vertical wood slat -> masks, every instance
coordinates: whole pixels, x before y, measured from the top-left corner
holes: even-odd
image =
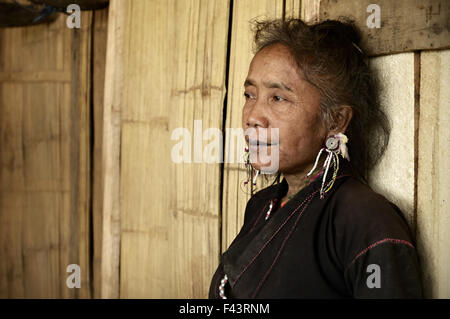
[[[2,164],[0,168],[0,296],[4,298],[57,298],[90,297],[89,246],[90,156],[89,145],[90,59],[91,13],[82,13],[82,29],[67,29],[64,15],[52,24],[27,27],[0,29],[0,91],[0,156]],[[75,263],[81,266],[81,289],[70,289],[66,287],[67,265]]]
[[[322,0],[301,0],[301,5],[300,11],[301,9],[301,13],[300,17],[306,22],[311,23],[318,22],[320,17],[320,4]]]
[[[172,130],[185,126],[192,135],[194,119],[202,119],[203,129],[221,127],[225,82],[226,45],[228,22],[228,1],[110,1],[105,94],[103,154],[104,176],[104,199],[103,203],[104,221],[102,272],[103,296],[115,296],[119,291],[117,287],[118,262],[115,255],[112,261],[113,268],[108,270],[115,282],[106,294],[107,264],[105,257],[115,254],[120,234],[120,298],[140,297],[151,298],[206,297],[219,252],[219,233],[220,164],[193,163],[175,164],[171,158],[171,149],[176,142],[170,139]]]
[[[285,2],[285,8],[284,17],[287,18],[289,17],[294,18],[300,18],[302,13],[302,2],[304,1],[298,0],[284,0]]]
[[[250,20],[257,18],[282,18],[283,12],[283,1],[279,0],[275,1],[271,0],[241,0],[233,2],[233,8],[230,61],[229,69],[228,98],[226,118],[226,128],[236,129],[242,127],[242,110],[245,100],[243,96],[243,86],[253,54],[252,52],[253,44]],[[236,138],[233,143],[231,137],[226,139],[225,158],[232,158],[228,152],[234,152],[234,163],[225,163],[224,167],[222,230],[222,251],[226,250],[233,240],[242,226],[246,204],[249,198],[250,190],[248,186],[245,191],[241,187],[242,183],[247,177],[245,167],[242,163],[236,163],[240,160],[237,156],[241,151],[236,146],[240,144]],[[260,178],[257,188],[260,189],[268,183],[262,183]]]
[[[128,1],[112,0],[109,5],[108,14],[106,59],[105,66],[105,78],[103,104],[103,123],[101,153],[101,176],[97,182],[101,185],[100,205],[102,219],[100,275],[100,298],[119,298],[120,236],[120,157],[122,100],[123,82],[123,68],[125,53],[125,20]]]
[[[77,172],[72,180],[71,185],[78,188],[78,193],[73,194],[71,207],[73,211],[71,215],[71,227],[63,231],[72,234],[70,240],[72,248],[78,244],[78,251],[73,252],[69,259],[79,259],[78,263],[81,269],[81,284],[83,288],[79,290],[75,289],[75,297],[80,298],[91,298],[91,286],[90,277],[91,269],[90,246],[90,231],[91,173],[91,155],[90,144],[91,126],[90,128],[91,118],[90,108],[91,100],[91,62],[92,12],[83,12],[81,16],[82,24],[80,29],[69,29],[73,31],[72,40],[72,84],[70,108],[71,120],[71,137],[80,136],[75,140],[78,145],[75,147],[71,147],[71,172]],[[78,226],[78,233],[73,231]],[[75,216],[74,210],[78,211]],[[67,271],[64,277],[68,276]]]
[[[450,140],[450,131],[447,126],[450,121],[450,91],[448,87],[450,80],[450,50],[421,52],[420,106],[418,152],[417,219],[417,241],[424,275],[423,279],[426,297],[430,298],[450,298],[450,251],[448,247],[450,240],[450,200],[450,186],[448,178],[450,170],[449,160],[450,156],[448,144]]]
[[[92,131],[93,139],[91,139],[93,152],[91,167],[92,167],[92,226],[93,254],[92,267],[93,293],[92,297],[97,298],[101,298],[101,267],[102,245],[103,222],[102,213],[102,193],[103,189],[102,166],[103,115],[105,74],[105,62],[107,41],[108,8],[101,10],[97,10],[93,12],[93,23],[92,58],[93,62],[92,97],[92,116],[91,123],[93,123]]]

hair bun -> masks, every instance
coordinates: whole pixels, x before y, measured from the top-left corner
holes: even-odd
[[[343,43],[348,43],[348,45],[352,45],[352,43],[359,47],[361,39],[361,37],[356,27],[355,26],[354,21],[348,18],[340,17],[339,20],[326,20],[311,26],[311,30],[317,34],[319,41],[325,41],[329,42],[338,43],[342,46]]]

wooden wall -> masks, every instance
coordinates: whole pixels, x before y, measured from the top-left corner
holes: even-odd
[[[450,222],[447,212],[450,208],[447,198],[450,195],[448,181],[450,170],[446,160],[448,156],[445,145],[449,140],[449,91],[450,63],[449,59],[450,49],[396,54],[373,58],[371,62],[380,75],[383,89],[382,101],[392,125],[390,144],[383,159],[370,173],[370,181],[373,188],[385,196],[402,209],[416,238],[423,275],[424,292],[427,297],[450,298],[450,274],[448,264],[450,257],[448,229]]]
[[[111,0],[108,10],[83,13],[81,30],[68,29],[62,16],[53,25],[0,29],[0,297],[135,298],[205,298],[221,252],[227,249],[242,225],[245,206],[250,190],[240,188],[247,175],[242,163],[174,163],[171,158],[172,147],[178,142],[170,138],[175,128],[185,127],[194,143],[194,120],[202,120],[202,131],[211,128],[240,128],[243,102],[243,82],[253,55],[249,20],[256,18],[302,17],[307,21],[316,21],[347,9],[324,10],[334,1],[291,0]],[[448,168],[445,143],[449,140],[449,50],[421,50],[372,57],[370,62],[382,78],[382,101],[393,127],[390,146],[383,160],[369,175],[372,186],[398,205],[405,213],[417,238],[427,297],[450,298],[450,287],[448,217]],[[82,289],[67,289],[65,267],[71,263],[80,264],[82,271]],[[225,136],[224,157],[230,154],[231,136]],[[211,140],[204,139],[203,148]],[[268,183],[259,182],[258,189]]]
[[[90,198],[89,131],[89,66],[90,36],[89,27],[91,15],[83,15],[85,28],[74,32],[66,27],[64,18],[53,24],[0,30],[1,70],[1,105],[0,109],[1,135],[0,223],[1,227],[0,297],[89,297],[89,267],[88,263],[89,235],[88,207]],[[82,290],[70,290],[65,286],[66,266],[73,263],[79,264],[83,271]]]
[[[449,181],[450,165],[448,160],[450,156],[449,149],[447,145],[450,140],[450,91],[449,87],[450,79],[450,50],[440,50],[436,51],[424,51],[420,53],[420,114],[417,120],[417,131],[418,137],[416,150],[418,165],[416,174],[417,190],[416,198],[417,206],[416,218],[417,228],[416,232],[424,275],[423,280],[427,296],[439,298],[450,298],[450,234],[449,230],[450,224],[450,186]]]
[[[203,128],[222,126],[222,111],[225,92],[225,78],[229,3],[225,1],[142,1],[111,1],[110,6],[110,29],[114,33],[107,39],[123,45],[118,52],[116,47],[108,45],[106,82],[105,87],[105,133],[121,139],[105,140],[104,157],[108,183],[114,183],[104,193],[104,216],[109,214],[114,218],[120,218],[120,223],[110,223],[108,242],[116,248],[119,239],[112,234],[120,234],[120,276],[117,267],[108,271],[121,292],[110,288],[111,282],[105,282],[103,297],[156,298],[206,297],[210,279],[215,269],[220,251],[219,241],[220,211],[220,164],[175,164],[171,159],[171,132],[178,127],[185,127],[193,134],[193,120],[202,120]],[[120,198],[120,203],[113,204],[110,198]],[[117,180],[109,179],[113,175]]]
[[[102,108],[104,63],[100,46],[105,44],[100,35],[96,36],[97,26],[105,25],[108,10],[95,12],[83,12],[81,17],[82,27],[78,29],[67,29],[65,16],[61,15],[55,23],[36,26],[0,29],[0,251],[0,298],[88,298],[92,296],[92,215],[92,124],[94,112],[97,120]],[[69,289],[66,285],[67,274],[66,267],[70,264],[78,264],[81,269],[81,289]],[[96,107],[93,113],[93,97]],[[92,62],[94,47],[96,53]],[[93,28],[94,20],[98,25]]]

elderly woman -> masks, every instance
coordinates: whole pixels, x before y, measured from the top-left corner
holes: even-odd
[[[221,259],[210,286],[210,298],[421,298],[422,294],[418,259],[413,239],[404,217],[397,207],[369,188],[364,178],[365,173],[381,156],[386,147],[389,135],[388,123],[379,105],[374,77],[359,46],[359,35],[351,22],[329,21],[308,25],[298,19],[257,22],[255,30],[256,54],[252,61],[244,84],[246,101],[243,110],[243,129],[253,129],[257,135],[248,139],[252,168],[259,173],[264,167],[258,152],[279,152],[278,173],[283,175],[283,180],[255,193],[247,204],[243,227]],[[266,142],[257,133],[278,127],[277,140],[269,134]]]

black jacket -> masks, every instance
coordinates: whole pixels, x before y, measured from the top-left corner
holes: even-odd
[[[380,195],[373,191],[351,171],[350,164],[344,164],[332,189],[320,200],[319,195],[321,177],[302,190],[283,207],[279,209],[279,201],[287,193],[288,187],[286,180],[262,190],[252,196],[247,204],[243,227],[226,252],[222,254],[220,263],[212,280],[209,294],[209,298],[219,298],[219,289],[220,281],[226,272],[229,279],[225,289],[225,295],[230,298],[422,298],[422,290],[419,265],[414,242],[405,219],[399,209]],[[274,207],[269,219],[265,220],[266,213],[272,200]]]

